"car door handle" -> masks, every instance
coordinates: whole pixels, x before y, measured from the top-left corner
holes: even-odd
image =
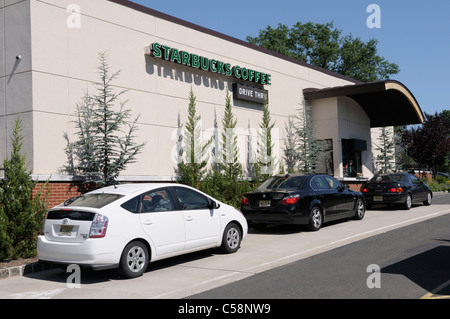
[[[192,221],[193,219],[193,217],[191,216],[186,216],[186,219],[184,220],[188,221]]]
[[[144,220],[143,224],[146,225],[152,225],[153,223],[153,221],[149,219],[145,219],[147,220]]]

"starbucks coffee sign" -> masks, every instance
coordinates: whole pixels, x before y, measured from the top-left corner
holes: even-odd
[[[147,54],[153,57],[190,67],[222,75],[229,76],[246,81],[266,85],[271,85],[271,76],[272,75],[248,68],[239,66],[234,66],[229,63],[212,58],[202,56],[174,48],[158,43],[154,43],[145,49]]]

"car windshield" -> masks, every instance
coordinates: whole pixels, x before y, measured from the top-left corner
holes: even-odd
[[[83,195],[69,199],[64,202],[64,206],[73,206],[84,207],[101,208],[115,201],[124,195],[112,194],[99,193],[97,194],[89,194]]]
[[[403,179],[404,175],[398,174],[390,174],[388,175],[375,175],[371,180],[371,181],[378,182],[397,182]]]
[[[283,177],[277,176],[269,179],[262,184],[257,190],[262,191],[270,189],[299,189],[302,185],[304,181],[306,178],[306,176],[290,177]]]

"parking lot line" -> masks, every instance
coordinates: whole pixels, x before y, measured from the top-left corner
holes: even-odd
[[[450,299],[450,295],[439,295],[439,291],[443,290],[445,288],[450,285],[450,280],[448,280],[448,281],[442,284],[428,293],[421,297],[420,299]]]

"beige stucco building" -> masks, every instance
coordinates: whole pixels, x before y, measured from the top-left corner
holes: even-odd
[[[202,127],[206,139],[213,129],[215,118],[221,127],[227,88],[233,95],[233,85],[242,85],[244,95],[251,95],[266,90],[272,119],[276,124],[275,144],[279,159],[283,156],[284,127],[289,115],[297,114],[297,110],[304,104],[311,105],[313,124],[319,139],[329,141],[332,173],[335,177],[344,178],[346,161],[358,156],[359,172],[364,176],[372,176],[371,129],[375,127],[419,123],[423,121],[422,111],[411,93],[404,85],[393,80],[367,84],[326,71],[252,45],[231,37],[124,0],[39,0],[0,0],[0,156],[0,162],[11,152],[10,137],[14,120],[20,113],[24,124],[24,150],[28,157],[33,174],[42,180],[51,176],[51,181],[71,181],[72,177],[60,170],[67,162],[64,132],[74,139],[75,128],[73,123],[76,106],[86,91],[96,90],[93,82],[98,81],[98,52],[107,52],[112,70],[122,72],[113,84],[118,91],[128,90],[124,97],[133,117],[140,115],[136,140],[146,144],[136,163],[130,164],[120,178],[127,181],[149,181],[174,180],[175,176],[178,120],[187,121],[188,94],[192,87],[197,99],[197,112],[202,116]],[[237,123],[242,164],[248,160],[248,133],[258,129],[262,119],[262,105],[257,100],[251,101],[235,94],[232,100]]]

